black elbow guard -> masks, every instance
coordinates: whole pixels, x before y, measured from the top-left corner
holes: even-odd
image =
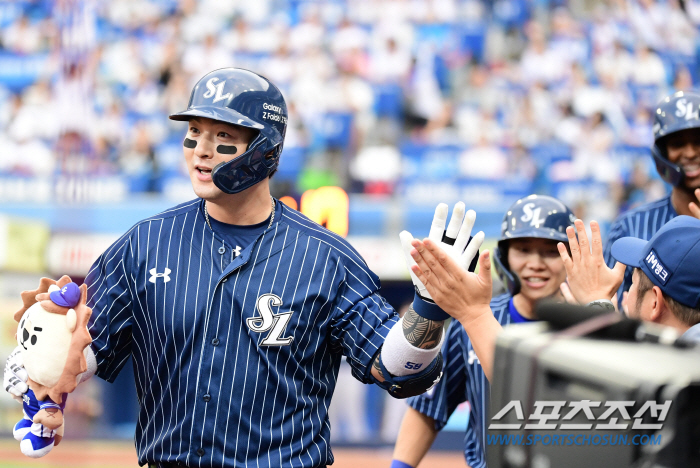
[[[379,354],[378,361],[382,374],[386,380],[382,382],[372,376],[373,381],[381,387],[387,390],[392,397],[399,399],[403,399],[419,395],[424,393],[438,383],[443,373],[443,360],[441,351],[432,362],[423,370],[417,373],[404,376],[394,376],[388,372],[383,363],[381,357],[381,353]]]

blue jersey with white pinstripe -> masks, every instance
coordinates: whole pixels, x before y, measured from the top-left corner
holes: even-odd
[[[135,438],[139,462],[174,461],[197,467],[318,467],[334,462],[329,443],[330,426],[327,414],[342,354],[346,356],[357,379],[369,383],[372,360],[398,316],[378,293],[380,283],[357,252],[346,241],[278,202],[274,224],[237,256],[231,255],[232,247],[208,227],[203,216],[203,201],[198,198],[138,223],[101,255],[87,277],[89,304],[93,309],[90,328],[100,377],[112,382],[128,357],[132,355],[140,409]]]
[[[616,262],[611,253],[612,244],[617,240],[623,237],[633,237],[648,240],[666,223],[678,215],[671,203],[671,195],[659,200],[640,206],[620,215],[611,226],[604,248],[604,257],[607,265],[612,268]],[[618,292],[618,303],[621,307],[622,291],[628,291],[632,283],[633,267],[627,267],[625,271],[624,280]]]
[[[435,420],[435,429],[441,430],[459,404],[469,400],[471,410],[465,437],[465,460],[471,468],[482,468],[486,466],[485,445],[488,411],[489,383],[483,371],[466,331],[458,321],[453,320],[449,327],[442,349],[444,364],[443,378],[431,391],[419,396],[409,399],[410,406],[421,413]],[[490,306],[497,320],[504,326],[512,323],[509,311],[510,294],[503,294],[492,299]]]

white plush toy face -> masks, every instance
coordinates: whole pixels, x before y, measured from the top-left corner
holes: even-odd
[[[17,332],[17,342],[23,348],[22,353],[23,363],[31,379],[48,387],[55,385],[63,371],[67,358],[72,335],[70,327],[70,313],[65,315],[50,313],[43,309],[40,303],[36,303],[25,312],[20,321]],[[76,323],[73,319],[73,329]]]

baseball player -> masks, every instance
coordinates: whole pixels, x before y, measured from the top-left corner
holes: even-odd
[[[668,221],[680,214],[700,217],[698,202],[700,194],[700,95],[692,92],[680,91],[661,100],[654,114],[654,144],[651,150],[657,169],[662,178],[673,186],[669,196],[633,209],[619,216],[611,226],[603,255],[607,264],[611,269],[615,263],[611,250],[615,241],[623,237],[633,237],[648,240]],[[633,270],[630,266],[626,270],[623,282],[618,292],[618,304],[622,309],[623,293],[628,291],[632,283],[632,274]]]
[[[700,276],[696,274],[697,260],[700,256],[700,220],[689,216],[679,215],[660,228],[649,241],[632,237],[619,238],[612,247],[612,255],[618,262],[613,270],[603,262],[600,232],[596,222],[591,222],[592,240],[590,249],[585,227],[581,220],[575,220],[576,236],[573,228],[567,230],[570,252],[562,244],[558,246],[567,272],[567,280],[575,300],[580,303],[600,302],[611,296],[621,283],[625,264],[633,268],[632,285],[629,291],[628,312],[630,317],[674,328],[682,340],[700,344]]]
[[[228,68],[207,73],[193,88],[187,109],[169,117],[189,124],[183,144],[187,169],[197,198],[137,223],[98,258],[86,278],[92,317],[89,327],[93,340],[91,351],[97,375],[111,382],[131,355],[140,407],[135,438],[139,463],[155,467],[321,467],[333,463],[327,414],[342,355],[346,356],[356,378],[365,383],[376,383],[400,399],[422,393],[441,378],[444,311],[418,292],[411,307],[402,320],[378,293],[379,280],[349,243],[269,196],[269,179],[277,169],[287,124],[287,108],[280,90],[265,78],[247,70]],[[466,248],[475,216],[458,203],[446,232],[447,206],[439,205],[430,234],[454,258]],[[4,386],[15,395],[27,389],[16,375],[17,364],[7,361]],[[466,250],[473,258],[484,235],[480,233]]]
[[[478,276],[488,275],[487,295],[483,299],[492,320],[501,326],[533,320],[533,310],[537,300],[560,295],[560,285],[566,280],[566,272],[556,244],[567,239],[566,228],[573,225],[575,216],[561,201],[547,196],[531,195],[517,201],[505,214],[498,246],[494,251],[494,265],[508,292],[491,299],[490,262],[482,255],[480,260],[482,267]],[[437,434],[446,424],[450,416],[459,404],[466,401],[470,403],[471,411],[465,438],[465,460],[471,468],[485,467],[485,439],[486,435],[489,385],[487,378],[490,374],[492,357],[485,363],[483,354],[474,344],[458,320],[452,320],[443,346],[444,372],[442,380],[429,392],[411,399],[397,439],[392,468],[411,468],[417,466],[429,449]],[[449,312],[450,307],[458,308],[462,300],[471,295],[458,285],[450,289],[455,297],[445,300],[438,296],[433,298]],[[422,282],[429,278],[414,269]]]

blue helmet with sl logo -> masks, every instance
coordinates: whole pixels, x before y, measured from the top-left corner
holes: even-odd
[[[675,186],[682,185],[685,175],[681,167],[669,161],[666,146],[664,139],[669,135],[683,130],[700,128],[700,95],[692,92],[680,91],[663,99],[658,105],[654,114],[654,122],[653,126],[654,142],[652,153],[658,172],[664,180]]]
[[[513,296],[519,293],[521,285],[520,280],[509,268],[508,261],[508,248],[507,244],[510,239],[523,238],[533,238],[550,239],[555,241],[568,242],[566,227],[574,226],[575,216],[566,205],[557,199],[549,196],[533,194],[518,200],[510,207],[504,216],[501,228],[501,235],[493,255],[496,271],[507,290]]]
[[[258,132],[244,153],[229,161],[218,164],[212,171],[212,178],[215,185],[224,192],[229,194],[241,192],[265,179],[277,169],[286,131],[288,114],[286,104],[280,90],[264,77],[248,70],[235,68],[223,68],[208,73],[195,84],[186,110],[169,116],[171,120],[188,121],[196,116],[254,129]]]

